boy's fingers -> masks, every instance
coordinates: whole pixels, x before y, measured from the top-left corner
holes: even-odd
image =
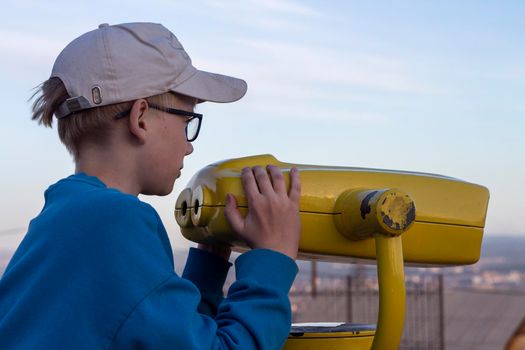
[[[253,173],[257,182],[258,187],[261,194],[265,194],[270,193],[274,191],[268,174],[265,168],[264,168],[260,166],[255,166],[253,169]]]
[[[286,187],[281,169],[279,167],[271,165],[270,166],[269,164],[267,168],[270,174],[274,191],[279,194],[286,194]]]
[[[301,182],[299,173],[298,169],[294,167],[294,168],[291,169],[290,174],[290,182],[291,182],[290,186],[289,197],[293,202],[298,204],[300,200],[301,186]]]
[[[255,198],[260,194],[252,169],[248,167],[244,168],[243,169],[241,175],[241,181],[248,200]]]
[[[237,208],[237,203],[235,197],[229,193],[228,193],[226,197],[226,204],[224,214],[227,220],[230,224],[233,230],[237,233],[242,232],[244,225],[244,220]]]

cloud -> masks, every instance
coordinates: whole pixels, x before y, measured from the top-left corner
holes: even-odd
[[[428,94],[438,91],[434,87],[421,83],[415,73],[409,69],[410,63],[393,57],[361,52],[355,53],[320,47],[316,47],[282,42],[239,39],[235,41],[237,46],[235,59],[195,60],[196,67],[204,69],[240,77],[248,81],[249,89],[246,99],[250,104],[251,109],[271,114],[279,113],[280,117],[295,119],[309,120],[320,114],[325,118],[337,121],[350,121],[360,123],[380,123],[389,122],[391,117],[385,112],[383,94],[397,94],[406,99],[406,95]],[[206,56],[203,48],[203,55],[195,54],[196,58]]]
[[[260,76],[267,76],[277,80],[281,77],[301,83],[325,84],[343,87],[358,87],[383,91],[407,93],[426,93],[435,92],[434,88],[420,82],[410,74],[409,65],[398,59],[391,57],[374,54],[336,50],[328,48],[303,46],[293,43],[276,42],[268,41],[239,40],[238,44],[243,46],[255,57],[259,57],[258,67],[255,71]],[[261,65],[261,58],[266,63]]]
[[[343,108],[338,108],[335,106],[321,106],[317,105],[291,104],[282,99],[273,99],[279,106],[269,104],[267,99],[258,99],[250,103],[250,110],[256,110],[260,116],[267,120],[269,115],[275,119],[286,119],[304,122],[318,122],[322,119],[325,122],[333,121],[336,122],[349,122],[356,125],[375,125],[389,123],[391,120],[389,116],[378,113],[352,110],[351,107]]]
[[[300,16],[315,16],[320,14],[320,12],[302,3],[288,0],[260,0],[238,1],[226,1],[208,0],[205,4],[230,14],[235,14],[234,18],[241,18],[238,14],[247,12],[261,16],[266,14],[271,15],[278,14]]]
[[[238,20],[242,25],[249,26],[266,31],[281,31],[279,32],[288,31],[304,31],[308,29],[308,25],[304,22],[298,21],[291,21],[285,18],[279,18],[274,16],[270,17],[262,16],[255,16],[255,18],[246,18]]]
[[[317,46],[310,46],[281,41],[233,39],[234,43],[227,46],[236,47],[236,54],[233,59],[222,57],[215,57],[209,60],[199,59],[208,56],[205,48],[196,53],[194,62],[198,68],[240,77],[248,81],[249,91],[245,100],[249,102],[251,109],[274,115],[278,111],[280,117],[305,120],[309,120],[320,114],[325,118],[336,121],[348,121],[371,124],[390,122],[391,118],[385,110],[384,95],[399,96],[399,100],[413,99],[413,95],[432,94],[440,91],[436,88],[420,81],[417,72],[410,70],[411,63],[392,56],[359,52],[352,52]]]
[[[237,1],[225,1],[209,0],[205,2],[205,6],[214,9],[214,20],[218,18],[228,26],[233,24],[237,27],[241,26],[245,30],[250,28],[267,33],[270,31],[281,33],[281,34],[289,31],[304,31],[310,29],[307,22],[311,19],[317,19],[324,17],[324,13],[318,10],[301,3],[287,0],[259,0]]]
[[[255,5],[260,8],[265,9],[272,11],[277,12],[299,16],[314,16],[319,14],[319,12],[301,3],[291,1],[287,0],[252,0],[248,1],[251,5]]]

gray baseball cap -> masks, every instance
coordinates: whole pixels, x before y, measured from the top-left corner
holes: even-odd
[[[64,48],[55,61],[51,76],[61,79],[71,97],[59,106],[55,112],[56,118],[62,118],[80,110],[139,99],[171,91],[196,98],[201,102],[206,101],[226,103],[235,101],[243,97],[247,90],[247,83],[243,80],[218,74],[197,70],[192,64],[190,58],[176,37],[162,25],[151,23],[129,23],[115,25],[101,24],[97,29],[81,35]]]

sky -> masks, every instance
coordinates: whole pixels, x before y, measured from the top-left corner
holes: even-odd
[[[48,186],[75,171],[72,159],[58,140],[56,129],[45,128],[30,120],[30,100],[36,86],[48,78],[55,58],[71,40],[103,23],[144,22],[162,23],[176,35],[199,69],[240,77],[248,82],[248,93],[241,101],[230,104],[201,104],[196,111],[205,115],[200,136],[194,143],[195,152],[185,159],[184,171],[171,195],[164,197],[140,197],[157,209],[176,247],[187,247],[188,243],[180,236],[173,214],[175,200],[191,176],[204,166],[218,160],[249,155],[270,153],[285,162],[416,171],[446,175],[486,186],[491,193],[485,235],[525,235],[523,221],[525,190],[524,132],[525,126],[525,1],[271,1],[267,0],[223,1],[216,0],[88,1],[83,2],[3,0],[0,28],[0,99],[3,117],[0,142],[0,247],[14,248],[22,238],[30,219],[36,216],[43,206],[43,192]]]

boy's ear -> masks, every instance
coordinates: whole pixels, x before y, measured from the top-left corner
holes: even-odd
[[[128,121],[128,127],[130,132],[140,144],[144,144],[146,142],[147,122],[145,117],[149,109],[148,102],[144,99],[140,99],[133,102]]]

